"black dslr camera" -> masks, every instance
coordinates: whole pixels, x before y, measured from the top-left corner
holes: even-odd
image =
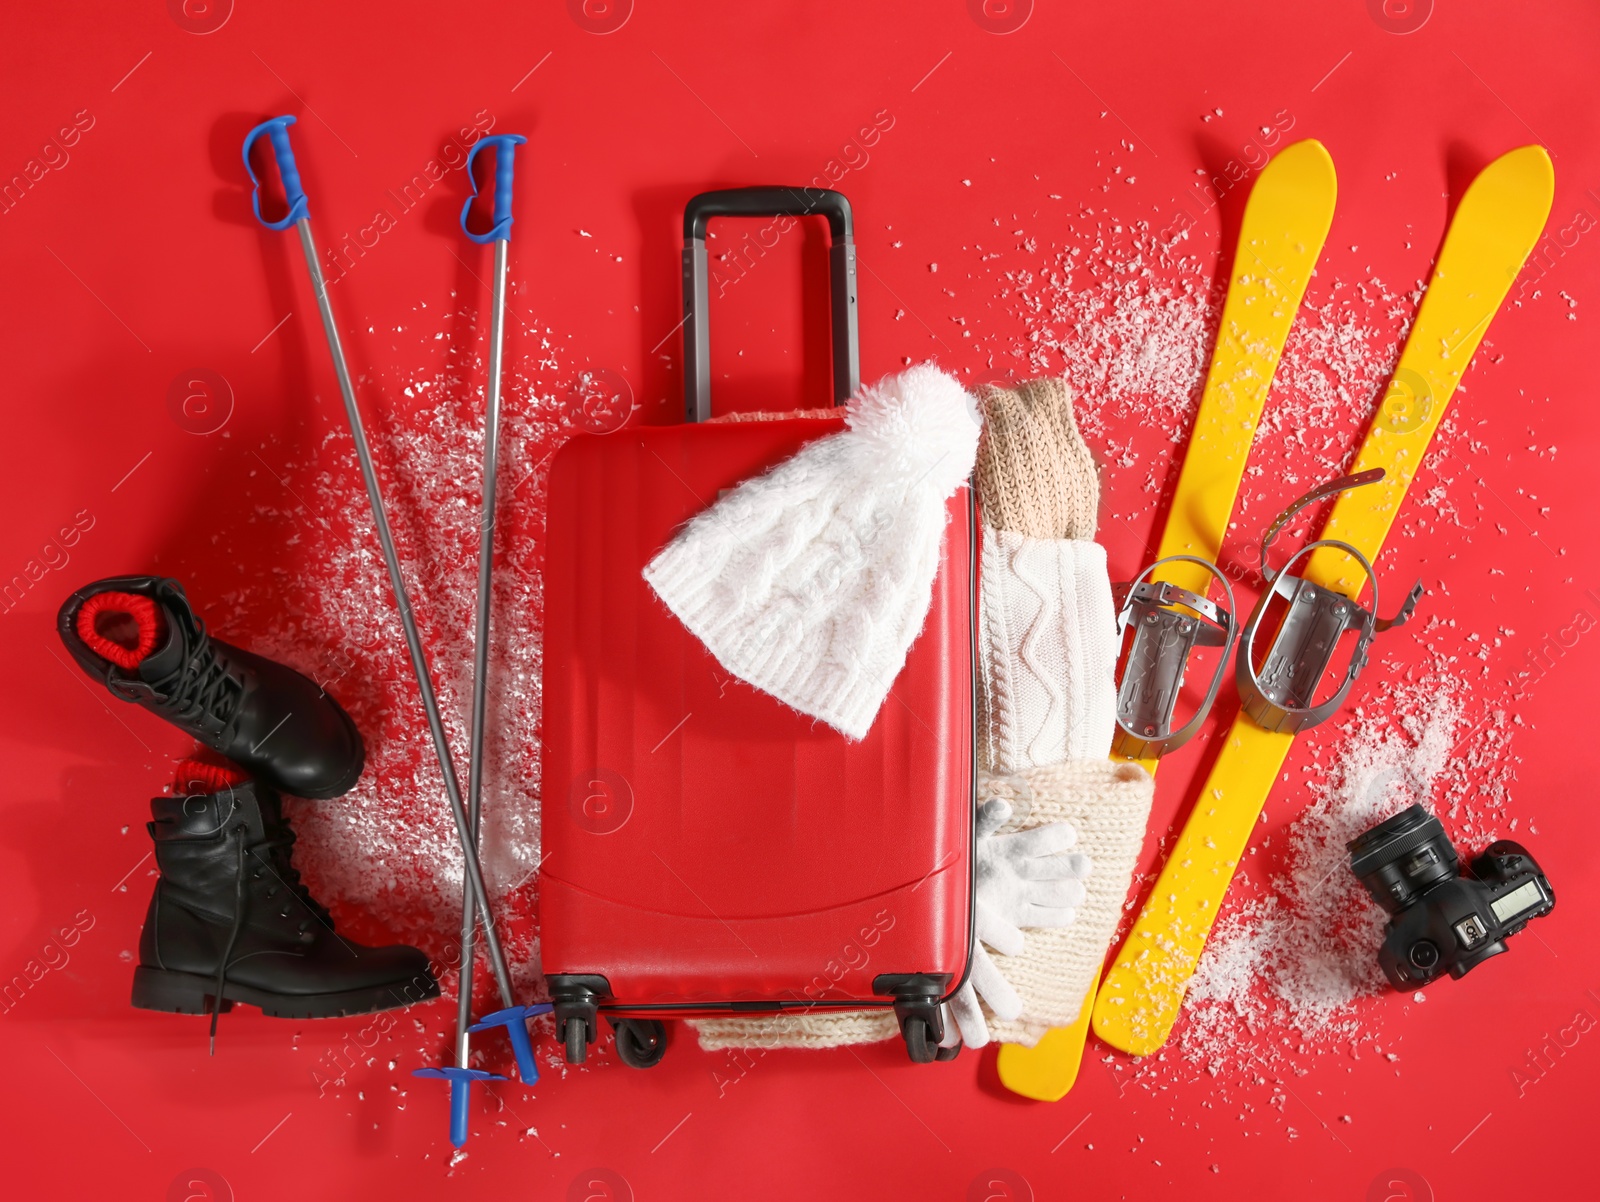
[[[1413,805],[1348,843],[1354,872],[1377,903],[1391,916],[1379,959],[1389,982],[1398,989],[1412,989],[1429,983],[1445,971],[1458,979],[1485,960],[1506,951],[1505,938],[1520,931],[1529,919],[1549,914],[1555,902],[1550,884],[1532,856],[1517,842],[1502,840],[1491,845],[1460,874],[1458,856],[1438,820],[1419,805]]]

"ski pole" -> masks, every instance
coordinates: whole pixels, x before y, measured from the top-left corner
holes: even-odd
[[[262,123],[250,131],[243,144],[244,163],[254,186],[252,200],[256,216],[267,229],[280,231],[293,226],[298,233],[359,461],[377,533],[389,575],[407,645],[462,850],[466,882],[482,912],[485,940],[503,1001],[508,1007],[514,1004],[509,971],[491,915],[475,842],[472,838],[425,653],[410,602],[348,368],[335,323],[308,218],[308,206],[289,141],[288,126],[296,122],[293,116],[282,116]],[[262,136],[267,134],[282,180],[289,213],[275,223],[261,216],[259,180],[250,164],[250,148]]]
[[[473,688],[468,793],[468,826],[476,850],[479,837],[487,723],[486,703],[492,603],[492,579],[499,435],[503,368],[504,320],[515,147],[527,141],[522,135],[506,134],[483,138],[472,149],[465,168],[470,183],[475,159],[486,146],[495,148],[493,225],[485,234],[472,233],[467,220],[477,188],[463,205],[460,221],[463,233],[472,243],[494,245],[494,258],[480,526],[479,568],[476,599]],[[457,1066],[468,1067],[470,1032],[502,1027],[510,1038],[522,1081],[529,1086],[539,1080],[526,1025],[526,1018],[549,1009],[509,1005],[471,1025],[472,988],[476,956],[476,906],[472,889],[464,887],[462,900],[461,959],[457,1030]]]

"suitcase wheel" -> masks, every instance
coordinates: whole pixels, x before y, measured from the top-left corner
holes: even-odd
[[[586,1061],[588,1045],[596,1040],[598,1029],[598,1002],[610,994],[610,986],[604,977],[591,974],[558,974],[547,977],[558,1038],[564,1044],[566,1062],[574,1066]]]
[[[618,1055],[624,1064],[636,1069],[647,1069],[659,1063],[666,1051],[666,1030],[663,1022],[656,1020],[632,1019],[608,1019],[615,1031],[615,1042]]]
[[[954,1044],[948,1047],[938,1046],[934,1059],[940,1062],[946,1062],[955,1060],[963,1049],[964,1043],[959,1040]]]
[[[565,1060],[570,1065],[584,1064],[590,1039],[587,1021],[580,1017],[574,1017],[563,1020],[561,1035],[565,1044]]]
[[[926,1063],[954,1058],[960,1047],[944,1050],[938,1047],[946,1032],[940,1005],[951,979],[949,974],[881,974],[873,979],[873,992],[894,997],[894,1008],[910,1059],[915,1063]]]
[[[908,1055],[912,1062],[922,1064],[932,1062],[939,1057],[938,1036],[928,1018],[921,1014],[913,1013],[907,1015],[902,1024],[902,1031]]]

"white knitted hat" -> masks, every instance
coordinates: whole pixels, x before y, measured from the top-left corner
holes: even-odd
[[[644,577],[672,611],[729,672],[856,740],[865,737],[927,616],[946,518],[946,501],[972,472],[980,433],[974,402],[954,378],[931,365],[920,365],[859,390],[848,405],[848,430],[817,440],[758,478],[748,479],[686,525],[644,570]]]

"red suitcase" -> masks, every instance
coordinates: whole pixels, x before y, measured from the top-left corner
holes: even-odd
[[[621,1058],[639,1068],[656,1062],[664,1049],[663,1019],[820,1008],[894,1007],[913,1060],[931,1060],[943,1028],[938,1007],[965,979],[971,951],[974,754],[975,526],[970,489],[951,498],[944,550],[926,623],[868,736],[858,744],[728,674],[652,592],[640,573],[682,524],[739,482],[787,458],[808,441],[843,429],[843,417],[701,424],[709,414],[706,227],[710,217],[825,214],[830,222],[835,392],[841,404],[856,387],[855,267],[849,202],[833,191],[755,188],[705,193],[689,202],[685,218],[686,388],[689,423],[575,436],[551,466],[545,568],[540,916],[542,962],[569,1062],[582,1062],[602,1014],[616,1028]]]

